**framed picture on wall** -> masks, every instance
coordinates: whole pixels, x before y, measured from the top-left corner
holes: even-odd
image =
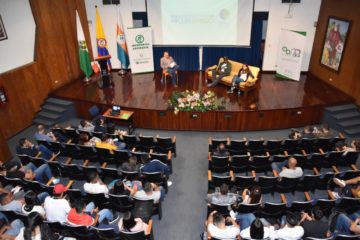
[[[7,36],[5,28],[2,20],[1,15],[0,14],[0,41],[3,40],[7,39]]]
[[[325,37],[323,45],[323,48],[321,56],[321,64],[326,67],[337,72],[339,71],[341,64],[345,47],[346,47],[346,42],[350,28],[351,21],[334,17],[329,17],[327,24]]]

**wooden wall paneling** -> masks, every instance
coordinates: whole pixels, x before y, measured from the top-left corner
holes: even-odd
[[[0,131],[0,162],[4,162],[11,159],[12,157],[8,146],[6,142],[6,141]]]
[[[358,53],[360,52],[360,45],[358,44],[360,37],[360,15],[358,14],[360,11],[360,2],[356,0],[349,0],[340,4],[337,0],[327,0],[322,2],[314,42],[309,69],[312,74],[331,85],[355,98],[358,105],[360,105],[359,71],[358,67],[360,63],[360,58]],[[350,31],[343,54],[343,60],[339,72],[332,71],[320,64],[320,59],[323,47],[326,31],[327,24],[329,16],[332,16],[346,19],[351,21]]]

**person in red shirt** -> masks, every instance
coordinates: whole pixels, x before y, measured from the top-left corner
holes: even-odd
[[[97,207],[96,209],[93,202],[91,202],[87,205],[85,205],[85,202],[81,199],[74,202],[74,208],[71,209],[67,217],[68,224],[69,223],[73,225],[85,226],[89,226],[94,225],[95,221],[94,217],[95,217],[98,213],[99,217],[98,223],[102,223],[104,219],[107,219],[108,221],[109,222],[113,220],[113,216],[112,212],[108,209],[104,209],[100,211],[99,212]]]

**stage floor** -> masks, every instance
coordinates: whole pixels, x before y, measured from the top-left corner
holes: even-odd
[[[204,92],[210,90],[215,92],[218,97],[223,97],[225,104],[225,111],[268,110],[303,108],[318,106],[327,106],[353,102],[350,97],[310,75],[302,75],[300,81],[279,80],[275,78],[274,74],[262,74],[260,77],[259,88],[244,95],[239,96],[235,93],[231,94],[227,94],[228,87],[220,84],[216,87],[208,88],[205,81],[205,74],[202,72],[179,71],[179,87],[175,89],[168,78],[166,86],[161,80],[161,71],[151,73],[132,75],[128,73],[123,78],[113,71],[112,78],[114,84],[113,88],[100,89],[96,78],[87,84],[80,80],[71,83],[52,93],[52,96],[78,101],[83,101],[101,104],[115,104],[126,108],[154,110],[165,110],[169,108],[167,102],[173,91],[177,91],[192,90]]]
[[[99,82],[95,79],[86,84],[80,79],[53,92],[51,96],[74,101],[78,117],[90,119],[89,109],[94,105],[98,106],[101,112],[106,111],[113,104],[119,105],[126,110],[134,111],[133,120],[135,127],[156,129],[173,130],[225,131],[246,131],[289,128],[320,123],[323,115],[324,108],[328,106],[354,102],[351,98],[321,81],[311,76],[303,75],[299,82],[293,81],[277,80],[273,74],[262,74],[258,89],[250,92],[246,95],[237,96],[237,93],[227,94],[227,86],[221,85],[211,88],[206,87],[204,72],[195,72],[179,71],[179,86],[176,90],[171,84],[169,78],[166,86],[161,80],[161,71],[151,73],[135,75],[128,74],[122,78],[116,73],[112,73],[113,87],[104,89],[99,88]],[[179,112],[176,116],[167,104],[168,100],[174,90],[178,91],[191,90],[205,92],[212,89],[218,97],[223,97],[225,109],[216,111],[200,112]]]

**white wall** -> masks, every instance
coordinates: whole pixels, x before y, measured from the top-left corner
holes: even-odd
[[[276,62],[279,44],[279,36],[282,28],[299,31],[307,31],[305,48],[301,71],[308,71],[310,59],[316,28],[314,24],[318,19],[321,2],[321,0],[301,0],[301,3],[297,4],[292,4],[289,15],[288,17],[289,5],[281,3],[281,0],[270,0],[269,15],[265,46],[265,51],[263,63],[263,71],[272,71],[276,70]]]
[[[117,5],[103,5],[101,0],[85,0],[88,21],[92,47],[93,53],[95,58],[97,56],[96,33],[96,24],[95,20],[96,16],[95,5],[97,5],[105,35],[108,44],[109,54],[111,55],[111,59],[112,67],[116,69],[120,69],[120,63],[117,57],[116,36],[117,10]],[[125,29],[133,26],[132,12],[131,7],[131,0],[121,0],[120,9],[121,17],[124,30]]]
[[[260,0],[255,0],[254,8],[254,12],[268,12],[269,10],[270,4],[270,0]],[[273,0],[271,0],[271,1],[275,1]]]
[[[34,61],[35,37],[35,31],[36,27],[28,0],[0,0],[0,13],[8,38],[8,39],[0,41],[0,73],[25,65]]]
[[[145,0],[132,0],[131,3],[132,7],[132,11],[135,12],[144,12],[146,11]]]

